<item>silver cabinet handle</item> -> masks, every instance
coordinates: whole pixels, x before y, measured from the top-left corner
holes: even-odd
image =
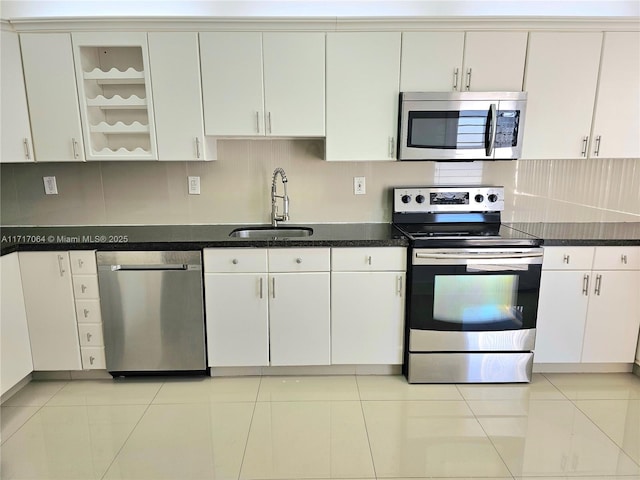
[[[90,355],[89,360],[89,361],[92,366],[95,360],[95,357],[91,356]]]
[[[570,255],[564,255],[563,259],[563,263],[568,264],[570,263]]]
[[[195,137],[195,141],[196,157],[198,159],[200,159],[201,156],[200,151],[200,141],[198,137]]]
[[[586,157],[587,153],[588,136],[584,136],[583,141],[582,149],[581,154],[582,157]]]
[[[88,318],[90,312],[87,308],[83,309],[84,318]]]
[[[62,255],[58,255],[57,257],[58,261],[60,277],[63,277],[65,272],[65,270],[63,264],[64,258]]]
[[[268,133],[272,134],[272,127],[271,112],[269,112],[267,113],[268,129]]]
[[[31,158],[31,153],[30,149],[29,142],[28,138],[24,138],[23,143],[24,143],[25,155],[26,159],[30,160]]]
[[[259,298],[262,299],[263,297],[263,277],[260,277],[259,280]]]
[[[472,68],[468,68],[467,73],[467,80],[466,87],[465,87],[467,91],[470,90],[471,77],[472,73]]]
[[[601,288],[601,283],[602,275],[596,275],[595,289],[594,292],[596,295],[600,296]]]
[[[403,282],[402,275],[398,275],[397,278],[397,293],[401,298],[402,296],[402,288]]]
[[[372,258],[373,257],[369,256],[368,255],[367,260],[368,265],[371,265],[372,263]]]
[[[394,157],[394,146],[395,142],[394,141],[394,137],[391,137],[390,135],[388,143],[389,149],[389,158],[393,159]]]
[[[297,264],[301,264],[302,263],[302,259],[300,258],[296,258],[296,260],[295,260]]]
[[[77,142],[75,138],[73,138],[71,139],[72,143],[72,147],[73,155],[74,159],[77,159],[79,156],[77,146]]]
[[[89,333],[87,333],[86,336],[88,343],[91,339],[92,335]]]
[[[458,81],[459,69],[455,67],[453,76],[454,76],[453,90],[458,90]]]
[[[627,255],[623,254],[621,256],[621,263],[626,264],[627,264]]]
[[[232,264],[237,265],[239,263],[238,259],[234,258],[233,260],[232,258]]]
[[[256,123],[257,133],[260,133],[260,126],[259,113],[260,112],[256,111]]]
[[[86,292],[87,288],[83,283],[81,286],[81,292],[84,293]]]
[[[275,284],[275,277],[272,277],[272,298],[276,299]]]
[[[582,293],[586,296],[588,296],[589,274],[585,274],[583,278],[583,286]]]
[[[595,143],[594,156],[599,156],[600,145],[601,141],[601,135],[598,135],[596,138]]]

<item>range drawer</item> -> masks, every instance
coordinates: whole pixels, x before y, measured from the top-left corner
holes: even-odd
[[[102,329],[102,324],[90,324],[86,323],[84,324],[78,324],[78,330],[79,338],[81,347],[90,346],[104,346],[103,334]]]
[[[71,251],[70,254],[71,270],[74,275],[81,274],[97,274],[95,251]]]
[[[323,271],[330,271],[330,248],[283,248],[281,249],[268,249],[269,273],[286,272],[293,272],[302,271],[306,272]]]
[[[99,294],[97,276],[95,275],[73,275],[73,282],[74,294],[76,299],[99,299]]]
[[[76,311],[77,319],[78,323],[99,323],[103,320],[101,318],[100,303],[98,299],[91,299],[87,300],[76,300],[75,304],[76,306]]]
[[[267,253],[266,249],[241,248],[222,248],[220,249],[204,249],[203,253],[204,269],[205,273],[236,273],[267,272]]]
[[[106,363],[105,352],[104,347],[82,347],[81,352],[82,368],[86,370],[99,369],[106,369]]]
[[[332,248],[332,271],[406,271],[406,249],[402,247],[380,247],[364,248],[359,247],[355,248]]]

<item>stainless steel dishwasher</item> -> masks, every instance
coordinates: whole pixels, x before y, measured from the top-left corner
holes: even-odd
[[[97,252],[98,278],[104,334],[107,371],[114,376],[141,374],[180,373],[206,373],[206,358],[201,251],[115,251],[111,252]]]

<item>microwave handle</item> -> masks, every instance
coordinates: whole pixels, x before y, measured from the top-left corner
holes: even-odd
[[[490,123],[490,130],[488,130],[485,136],[485,147],[486,155],[489,157],[493,156],[495,143],[497,124],[497,117],[496,104],[491,103],[487,119],[487,123]]]

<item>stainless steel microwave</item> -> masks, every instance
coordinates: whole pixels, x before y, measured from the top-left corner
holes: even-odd
[[[400,97],[398,143],[398,159],[406,161],[428,160],[443,161],[458,161],[512,159],[519,158],[522,148],[523,131],[527,98],[527,92],[401,92]]]

